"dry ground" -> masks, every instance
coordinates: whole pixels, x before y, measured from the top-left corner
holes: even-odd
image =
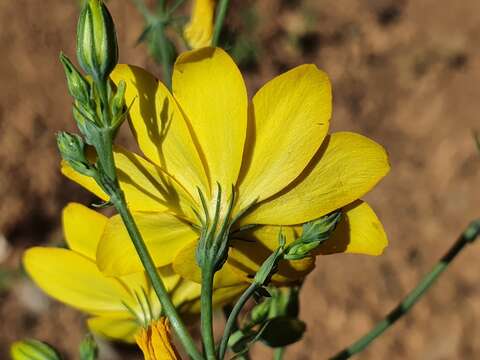
[[[433,264],[471,219],[479,215],[480,158],[472,142],[471,130],[480,128],[480,2],[473,0],[420,0],[400,1],[367,0],[243,1],[237,0],[231,15],[231,27],[238,30],[246,17],[241,9],[255,3],[257,27],[247,26],[257,42],[258,57],[244,65],[251,93],[269,78],[300,63],[314,62],[332,77],[334,93],[333,130],[356,130],[384,144],[391,156],[392,172],[368,198],[384,223],[391,243],[385,255],[377,258],[342,255],[320,258],[315,272],[308,278],[302,297],[302,316],[308,325],[308,332],[303,341],[291,347],[287,359],[323,359],[365,332],[405,294]],[[74,29],[77,12],[75,1],[43,0],[0,1],[0,232],[0,267],[5,270],[18,269],[21,251],[32,244],[60,243],[59,214],[62,207],[70,200],[91,201],[90,196],[60,177],[53,133],[61,129],[73,130],[63,73],[57,59],[60,49],[73,56]],[[480,357],[480,279],[478,259],[480,248],[478,244],[467,250],[411,314],[362,355],[359,359],[474,359]],[[84,331],[82,317],[77,312],[44,298],[22,276],[3,286],[0,298],[0,358],[6,358],[9,342],[25,336],[33,336],[53,343],[73,359],[71,347],[78,343]],[[118,27],[122,61],[145,66],[158,73],[160,69],[147,57],[144,46],[134,47],[136,38],[141,31],[141,22],[128,1],[110,0],[111,8]],[[116,359],[114,349],[105,347],[104,359]],[[255,350],[258,359],[268,358],[260,347]]]

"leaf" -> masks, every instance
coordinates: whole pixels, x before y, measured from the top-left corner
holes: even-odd
[[[295,318],[283,316],[284,317],[277,317],[272,319],[266,324],[265,328],[260,337],[261,341],[268,346],[273,348],[286,346],[295,343],[301,339],[306,329],[306,326],[304,322]]]

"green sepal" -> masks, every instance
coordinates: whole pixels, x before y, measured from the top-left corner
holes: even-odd
[[[80,360],[96,360],[98,357],[98,348],[96,343],[92,335],[88,334],[81,343],[79,349]]]
[[[57,351],[53,348],[45,343],[34,339],[26,339],[28,340],[18,341],[13,343],[10,349],[10,354],[13,360],[61,360],[61,358]]]
[[[286,241],[285,236],[280,232],[278,237],[279,241],[279,247],[265,260],[256,274],[255,273],[254,282],[261,286],[268,285],[271,278],[277,270],[279,261],[281,260],[284,254],[285,247]]]
[[[64,68],[65,74],[67,81],[68,90],[70,94],[74,99],[83,104],[88,104],[90,101],[90,96],[91,88],[89,83],[71,62],[69,58],[62,53],[60,55],[60,61]]]

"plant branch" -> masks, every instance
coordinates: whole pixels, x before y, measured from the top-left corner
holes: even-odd
[[[229,4],[229,0],[220,0],[217,7],[216,11],[216,15],[214,27],[214,32],[212,38],[212,46],[215,47],[218,45],[221,32],[226,15],[228,8]]]
[[[472,243],[480,233],[480,220],[474,220],[453,245],[434,267],[408,295],[380,322],[369,332],[357,341],[334,356],[329,359],[334,360],[345,360],[359,353],[369,346],[373,341],[387,330],[396,322],[404,316],[429,289],[435,282],[443,272],[447,269],[449,265],[464,248],[467,245]]]
[[[256,282],[253,282],[242,294],[239,299],[235,304],[231,312],[228,317],[225,327],[223,336],[220,343],[218,351],[218,357],[220,360],[224,359],[228,344],[230,336],[236,325],[237,319],[242,309],[246,303],[255,292],[259,286]]]
[[[214,336],[213,331],[213,306],[212,302],[213,292],[213,286],[214,272],[212,264],[210,263],[202,269],[201,304],[201,332],[205,353],[207,360],[216,360]]]

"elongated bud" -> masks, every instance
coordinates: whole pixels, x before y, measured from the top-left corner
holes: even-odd
[[[66,76],[68,89],[71,96],[76,100],[84,104],[88,104],[90,97],[90,85],[86,79],[82,76],[71,62],[68,57],[61,53],[60,56],[60,60],[64,68],[65,74]]]
[[[283,258],[286,240],[284,235],[280,231],[278,238],[279,243],[279,247],[265,260],[258,271],[255,275],[254,280],[257,284],[261,286],[266,285],[270,282],[271,278],[276,272],[278,269],[278,265],[279,261]]]
[[[195,0],[190,21],[185,28],[184,32],[184,36],[189,46],[193,49],[210,46],[212,40],[213,28],[213,21],[215,6],[215,0]]]
[[[12,344],[10,351],[11,356],[13,360],[30,360],[34,359],[41,360],[61,360],[59,354],[50,346],[44,343],[37,340],[31,339],[19,341]]]
[[[122,79],[117,86],[117,90],[111,101],[112,124],[117,128],[121,123],[125,117],[125,102],[126,82]]]
[[[71,134],[66,132],[59,132],[57,135],[57,143],[59,151],[63,159],[68,162],[71,167],[78,172],[84,175],[92,176],[94,169],[90,165],[85,155],[85,145],[81,137],[75,134]]]
[[[107,8],[101,0],[87,0],[81,12],[77,27],[77,55],[79,63],[84,71],[98,81],[105,80],[114,68],[118,62],[118,48],[115,29],[113,20]]]
[[[160,319],[152,322],[146,329],[142,329],[136,336],[136,342],[143,352],[145,360],[181,360],[179,355],[173,344],[172,339],[170,326],[167,318],[161,317]]]
[[[79,348],[80,360],[96,360],[98,356],[98,348],[96,343],[92,335],[88,334],[85,338],[81,343]]]
[[[342,213],[338,211],[307,223],[303,224],[303,233],[295,242],[290,245],[285,254],[285,259],[294,260],[302,259],[310,255],[310,253],[322,243],[327,240],[335,229],[342,216]]]

